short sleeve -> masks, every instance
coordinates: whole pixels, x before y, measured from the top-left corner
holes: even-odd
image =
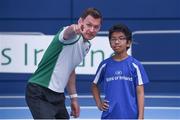
[[[99,84],[103,79],[104,72],[106,64],[103,64],[101,63],[98,68],[95,75],[93,82],[95,84]]]
[[[147,76],[146,72],[143,66],[141,65],[143,64],[138,63],[140,64],[137,64],[133,63],[133,65],[136,70],[137,79],[136,82],[137,85],[141,85],[145,84],[149,82],[149,80]]]

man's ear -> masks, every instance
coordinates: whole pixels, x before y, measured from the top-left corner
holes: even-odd
[[[78,21],[78,25],[80,22],[80,25],[83,21],[82,18],[79,18]]]

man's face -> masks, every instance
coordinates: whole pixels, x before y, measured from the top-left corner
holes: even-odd
[[[96,19],[89,15],[84,19],[81,19],[80,17],[80,22],[82,26],[82,32],[83,30],[82,35],[85,40],[90,40],[94,38],[99,30],[100,30],[101,24],[101,19],[100,18]]]

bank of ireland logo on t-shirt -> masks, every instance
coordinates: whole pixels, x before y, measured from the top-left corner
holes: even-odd
[[[122,75],[122,71],[120,70],[116,71],[115,70],[115,75]]]

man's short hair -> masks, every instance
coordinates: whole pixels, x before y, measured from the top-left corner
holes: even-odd
[[[89,8],[85,10],[81,16],[82,19],[84,19],[89,15],[90,15],[94,18],[97,19],[101,19],[101,23],[102,21],[102,16],[100,12],[100,11],[95,8]]]

